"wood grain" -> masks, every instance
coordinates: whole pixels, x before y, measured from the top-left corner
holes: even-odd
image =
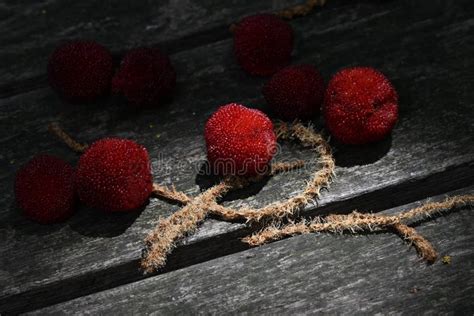
[[[272,315],[277,314],[377,314],[405,313],[412,314],[470,314],[474,306],[472,299],[474,292],[474,214],[471,207],[463,207],[456,212],[429,222],[419,224],[416,229],[433,243],[442,256],[450,255],[452,264],[443,264],[441,260],[432,265],[428,265],[417,258],[416,253],[394,234],[384,233],[365,235],[341,235],[313,234],[295,237],[200,264],[74,300],[32,313],[37,315],[106,314],[120,315],[130,313],[151,314],[220,314],[235,313]],[[391,214],[417,206],[422,202],[412,204],[382,212]],[[474,193],[473,187],[450,194]],[[429,200],[441,200],[444,195]]]
[[[189,194],[195,194],[210,181],[196,174],[206,159],[202,131],[207,117],[221,104],[236,101],[267,110],[259,92],[264,79],[247,77],[235,63],[231,53],[231,40],[223,40],[176,53],[171,56],[179,74],[178,90],[172,103],[158,109],[132,111],[118,99],[104,100],[90,106],[66,106],[47,87],[0,100],[0,133],[0,187],[4,193],[0,198],[0,310],[22,311],[55,303],[142,278],[137,268],[143,239],[159,217],[171,214],[177,207],[155,199],[141,212],[135,214],[109,215],[83,208],[68,222],[53,226],[42,226],[26,221],[15,207],[12,186],[15,170],[38,152],[51,152],[74,162],[78,158],[47,133],[47,124],[51,121],[59,121],[82,141],[90,142],[101,137],[113,135],[134,139],[147,147],[152,158],[155,180],[163,184],[175,183],[178,188]],[[378,210],[473,183],[474,139],[474,92],[471,87],[474,49],[472,34],[473,5],[469,0],[452,3],[425,1],[360,2],[336,1],[322,11],[292,22],[298,39],[294,62],[311,62],[318,66],[326,80],[339,68],[356,64],[369,64],[382,70],[392,80],[400,95],[400,121],[389,139],[369,147],[347,147],[334,143],[338,178],[317,205],[310,205],[304,214],[333,211],[347,212],[355,208]],[[243,224],[232,224],[210,221],[173,253],[165,272],[244,249],[238,238],[249,231]],[[286,198],[301,189],[313,170],[305,169],[274,178],[247,191],[232,195],[225,203],[235,206],[246,204],[260,206],[274,200]],[[284,146],[277,159],[310,159],[312,154],[293,144]]]
[[[111,1],[99,1],[87,0],[79,2],[48,1],[43,0],[28,4],[23,4],[17,1],[3,2],[0,6],[0,12],[2,31],[0,35],[1,46],[0,51],[0,96],[10,95],[18,91],[30,89],[46,84],[45,67],[48,56],[59,42],[71,39],[82,38],[97,40],[118,55],[128,48],[146,45],[158,46],[169,52],[175,52],[229,37],[228,26],[244,16],[258,12],[267,12],[281,9],[300,2],[295,0],[254,1],[250,0],[232,1],[218,1],[206,0],[197,2],[188,0],[172,1],[135,1],[131,0]]]

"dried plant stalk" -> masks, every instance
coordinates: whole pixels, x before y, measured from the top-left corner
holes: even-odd
[[[316,7],[321,6],[321,7],[325,5],[326,1],[327,0],[307,0],[304,4],[300,4],[287,8],[275,13],[275,15],[288,20],[301,16],[305,16],[315,9]]]
[[[281,10],[274,13],[277,16],[283,19],[290,20],[294,18],[307,15],[317,7],[321,7],[326,4],[327,0],[308,0],[302,4],[298,4]],[[234,23],[229,26],[229,30],[232,34],[234,32],[236,27],[236,23]]]
[[[199,195],[190,203],[177,212],[164,219],[160,219],[158,224],[145,240],[147,248],[144,256],[141,262],[141,266],[145,272],[152,272],[156,269],[161,267],[165,264],[167,255],[171,252],[174,247],[177,240],[194,231],[197,227],[207,216],[208,210],[205,206],[227,192],[232,187],[226,180]]]
[[[76,141],[68,134],[64,131],[58,123],[50,123],[48,127],[48,129],[51,133],[55,135],[66,144],[69,148],[78,153],[82,153],[88,148],[88,144],[82,144]]]
[[[414,246],[420,256],[429,263],[434,263],[438,257],[438,253],[434,248],[431,243],[422,236],[413,228],[401,223],[397,223],[391,227],[405,240]]]
[[[259,221],[265,218],[282,218],[291,215],[297,210],[306,205],[311,201],[319,197],[322,188],[328,186],[334,173],[335,165],[330,146],[328,144],[320,134],[315,133],[311,127],[306,127],[299,122],[290,127],[286,124],[282,123],[277,125],[276,132],[277,136],[282,139],[297,138],[306,147],[310,147],[318,153],[321,166],[320,170],[316,171],[312,178],[307,185],[303,192],[283,202],[279,202],[257,209],[245,207],[236,210],[219,205],[216,203],[210,208],[212,213],[220,216],[224,219],[229,220],[244,219],[248,221]]]
[[[154,183],[153,186],[153,191],[152,191],[155,196],[159,197],[175,202],[185,205],[193,200],[193,198],[188,196],[183,192],[179,191],[178,192],[174,186],[170,188]],[[305,162],[302,160],[297,160],[293,162],[277,162],[271,165],[271,170],[269,175],[274,175],[282,172],[286,172],[303,167]],[[261,180],[262,176],[257,177],[246,179],[239,179],[240,183],[236,183],[232,186],[236,187],[239,186],[243,186],[244,182],[249,183]],[[234,179],[228,181],[236,181],[234,177]],[[211,207],[215,207],[213,203]]]
[[[435,202],[427,203],[419,207],[406,211],[394,216],[370,214],[362,214],[355,211],[347,215],[330,215],[325,218],[317,217],[310,221],[302,221],[298,223],[291,223],[282,227],[270,226],[255,234],[244,238],[243,241],[252,246],[258,246],[272,241],[299,234],[303,234],[320,232],[339,233],[345,231],[349,231],[355,233],[359,231],[371,231],[382,230],[391,228],[405,239],[413,244],[422,258],[429,262],[433,262],[437,259],[437,254],[434,248],[427,240],[417,233],[415,229],[407,226],[402,222],[427,219],[436,214],[444,211],[446,212],[465,205],[472,205],[474,202],[474,195],[470,195],[462,195],[449,198],[442,202]]]
[[[192,201],[192,198],[188,196],[184,193],[180,191],[177,191],[173,185],[171,188],[154,183],[152,193],[156,196],[175,202],[180,203],[185,205]]]

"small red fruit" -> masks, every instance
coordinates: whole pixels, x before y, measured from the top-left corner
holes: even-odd
[[[87,41],[77,40],[58,46],[49,58],[48,69],[48,74],[50,85],[63,97],[69,101],[74,102],[86,102],[91,101],[109,92],[111,80],[113,75],[113,61],[111,53],[104,47],[93,41]]]
[[[70,217],[74,212],[75,201],[74,178],[74,169],[66,162],[56,157],[43,154],[34,157],[17,172],[15,182],[15,194],[17,205],[22,209],[25,216],[37,222],[44,224],[60,222]]]
[[[292,66],[288,66],[277,72],[266,84],[263,89],[263,94],[269,106],[274,110],[277,115],[286,120],[305,119],[310,119],[319,113],[324,94],[324,81],[320,74],[314,66],[310,65],[296,65]]]
[[[327,88],[324,101],[323,112],[327,128],[334,137],[341,142],[347,144],[363,144],[378,141],[387,136],[393,128],[398,118],[398,95],[391,83],[382,73],[372,68],[364,67],[345,68],[335,74],[330,81]]]
[[[210,117],[206,124],[205,131],[205,137],[207,148],[207,157],[212,169],[218,174],[225,175],[253,176],[259,174],[263,174],[267,172],[269,163],[275,153],[276,147],[276,137],[271,120],[262,112],[255,109],[250,109],[237,103],[233,103],[221,107]]]
[[[123,95],[132,104],[136,106],[142,106],[157,105],[165,101],[171,97],[176,84],[176,73],[168,56],[162,53],[159,49],[153,48],[138,48],[130,51],[126,54],[122,61],[119,69],[115,75],[112,82],[112,89],[114,93]]]
[[[115,138],[106,138],[93,143],[90,147],[81,157],[77,168],[76,185],[79,198],[84,204],[90,207],[112,212],[132,211],[138,209],[145,204],[149,197],[152,189],[152,176],[150,167],[150,163],[147,151],[144,147],[130,140]]]
[[[252,75],[268,76],[273,74],[280,69],[289,64],[293,47],[293,31],[290,25],[276,16],[271,14],[260,14],[247,17],[238,23],[234,31],[234,53],[238,62],[245,71]]]

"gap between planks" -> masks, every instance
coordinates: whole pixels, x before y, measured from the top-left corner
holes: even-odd
[[[15,314],[30,311],[74,299],[83,296],[147,278],[155,275],[169,272],[245,250],[250,248],[239,240],[260,227],[254,227],[245,227],[213,237],[179,246],[168,259],[168,263],[164,269],[157,273],[144,276],[138,269],[139,265],[139,258],[121,264],[107,269],[51,283],[39,288],[0,299],[0,314],[7,313]],[[411,180],[350,198],[305,211],[304,217],[334,213],[349,213],[354,209],[378,212],[398,206],[421,200],[425,198],[464,188],[474,184],[474,161],[427,176]]]

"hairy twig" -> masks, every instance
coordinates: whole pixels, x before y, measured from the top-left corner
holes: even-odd
[[[281,10],[273,13],[277,16],[283,19],[290,20],[301,16],[305,16],[312,12],[316,7],[320,7],[324,6],[327,0],[308,0],[304,3],[295,5]],[[234,23],[229,26],[229,30],[232,34],[235,31],[236,23]]]
[[[339,233],[345,231],[349,231],[353,233],[360,231],[372,231],[392,229],[415,246],[421,257],[429,262],[433,262],[437,259],[437,254],[432,245],[412,228],[403,223],[404,222],[420,219],[428,219],[437,213],[449,211],[457,207],[474,204],[474,194],[451,197],[442,202],[435,202],[427,203],[419,207],[392,216],[371,214],[362,214],[355,211],[347,215],[330,215],[325,218],[317,217],[309,221],[303,221],[296,223],[292,223],[279,227],[274,225],[266,228],[259,232],[250,236],[243,238],[244,242],[252,246],[258,246],[276,240],[295,235],[320,232]]]
[[[143,258],[141,262],[141,266],[145,272],[152,272],[165,264],[167,255],[171,252],[174,247],[177,240],[194,231],[197,227],[205,218],[208,212],[208,208],[204,207],[211,201],[213,201],[223,194],[225,194],[231,187],[227,181],[224,181],[219,184],[211,188],[199,195],[191,202],[180,210],[174,213],[170,216],[164,219],[160,219],[157,225],[150,234],[146,237],[145,242],[147,247]]]
[[[328,186],[334,173],[335,164],[330,147],[321,135],[314,132],[311,127],[306,127],[299,123],[289,126],[286,124],[282,123],[277,125],[276,132],[277,136],[282,139],[297,138],[305,147],[309,147],[317,152],[321,169],[316,171],[304,190],[299,194],[284,201],[271,204],[257,209],[245,207],[236,210],[218,205],[215,202],[211,209],[212,213],[220,216],[224,219],[229,220],[244,219],[248,221],[259,221],[265,218],[282,218],[291,215],[297,210],[306,205],[311,201],[319,197],[322,188]]]
[[[69,148],[78,153],[82,153],[83,152],[88,148],[88,144],[82,144],[76,141],[68,134],[64,131],[58,123],[53,122],[49,124],[48,128],[51,133],[55,135],[66,144]]]

